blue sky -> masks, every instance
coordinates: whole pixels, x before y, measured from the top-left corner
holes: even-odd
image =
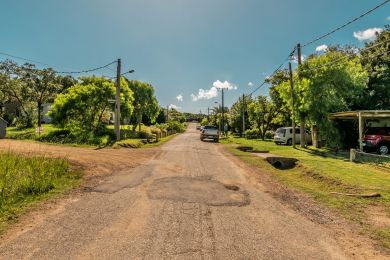
[[[305,42],[332,29],[382,2],[382,0],[293,0],[159,0],[0,0],[0,51],[44,62],[53,65],[58,70],[75,70],[91,68],[106,64],[120,57],[123,63],[123,68],[137,70],[129,77],[152,83],[156,90],[156,94],[162,107],[171,104],[181,107],[181,111],[198,112],[205,112],[208,106],[213,107],[215,101],[220,101],[220,93],[215,93],[212,87],[222,85],[231,88],[226,94],[226,104],[230,105],[243,93],[250,92],[283,61],[297,42]],[[330,37],[303,49],[303,54],[310,54],[321,44],[329,45],[337,43],[362,46],[364,41],[354,38],[354,32],[363,31],[372,28],[381,28],[390,22],[390,4],[389,4]],[[106,69],[95,74],[114,76],[114,71]],[[266,86],[255,94],[268,94]],[[359,35],[365,38],[370,31]],[[176,100],[178,95],[182,95],[182,101]],[[253,83],[253,87],[248,86],[249,81]],[[7,58],[0,55],[0,59]]]

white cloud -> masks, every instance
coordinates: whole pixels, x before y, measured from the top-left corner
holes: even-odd
[[[191,94],[192,101],[204,100],[208,100],[210,99],[218,96],[218,89],[236,90],[237,88],[238,87],[231,83],[230,83],[227,81],[222,82],[218,80],[214,82],[212,87],[209,89],[199,89],[197,94]]]
[[[291,57],[293,63],[298,63],[298,57],[294,55],[294,56]],[[306,55],[302,55],[301,58],[301,59],[303,63],[306,59]]]
[[[211,88],[206,90],[204,89],[199,89],[197,95],[191,94],[192,101],[196,101],[200,100],[205,99],[207,100],[218,96],[218,89],[215,87],[211,87]]]
[[[251,82],[249,82],[248,85],[249,87],[253,87],[255,85]]]
[[[179,102],[183,102],[183,95],[182,94],[178,94],[180,95],[176,96],[176,98]]]
[[[362,31],[358,31],[353,33],[353,36],[360,41],[367,41],[367,40],[371,41],[376,39],[377,34],[382,32],[384,30],[381,28],[369,28],[369,29]]]
[[[227,81],[222,82],[218,80],[213,83],[213,87],[218,88],[216,89],[221,89],[236,90],[237,88],[238,87]]]
[[[316,47],[316,52],[323,52],[327,50],[328,48],[328,46],[324,44]]]
[[[182,108],[173,104],[170,104],[169,107],[169,109],[177,109],[175,110],[180,109]]]

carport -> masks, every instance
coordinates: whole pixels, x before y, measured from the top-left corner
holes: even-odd
[[[368,120],[372,122],[370,126],[375,127],[390,127],[390,110],[363,110],[361,111],[351,111],[334,113],[330,115],[330,119],[335,120],[358,120],[359,136],[359,148],[362,152],[363,148],[363,141],[362,143],[364,132],[364,127]]]

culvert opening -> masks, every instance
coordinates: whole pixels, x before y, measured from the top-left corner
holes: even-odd
[[[279,169],[283,170],[290,169],[294,168],[296,166],[296,162],[298,162],[298,160],[294,158],[280,157],[270,157],[266,158],[266,161],[276,168]]]
[[[244,152],[252,151],[253,149],[253,147],[249,146],[238,146],[237,149]]]

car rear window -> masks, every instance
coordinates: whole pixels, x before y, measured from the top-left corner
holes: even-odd
[[[204,129],[212,129],[216,130],[218,128],[214,126],[205,126]]]
[[[285,134],[286,133],[286,129],[284,128],[280,128],[276,130],[276,133]]]
[[[384,128],[370,128],[366,131],[366,135],[389,135],[390,129]]]

